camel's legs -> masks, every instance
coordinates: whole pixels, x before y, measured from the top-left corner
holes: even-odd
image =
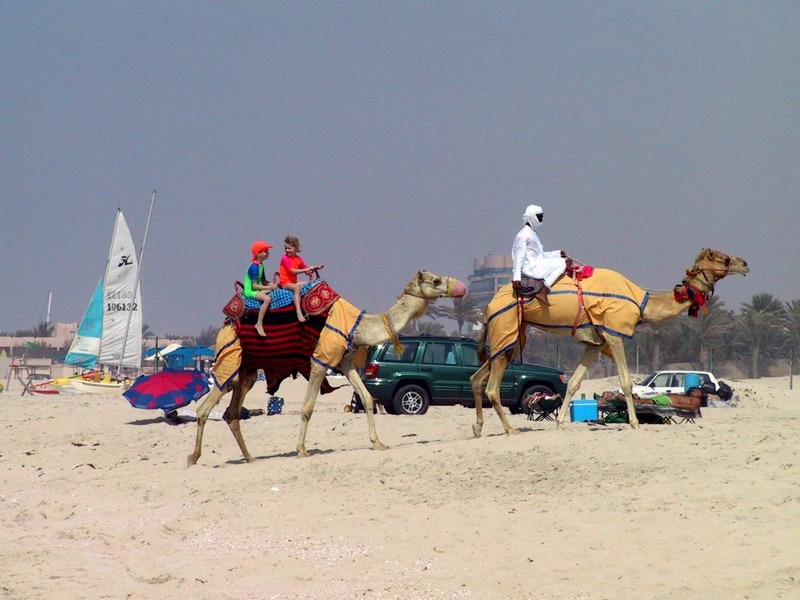
[[[202,400],[198,405],[196,411],[197,420],[196,441],[194,451],[187,458],[187,466],[195,465],[201,455],[202,441],[205,424],[211,411],[223,396],[230,391],[230,388],[222,390],[215,386]]]
[[[297,446],[297,453],[299,457],[305,457],[309,456],[305,446],[308,424],[313,413],[315,403],[323,381],[327,373],[327,369],[317,363],[312,361],[304,402],[301,411],[301,423],[299,436]]]
[[[231,402],[225,414],[225,418],[240,448],[245,459],[249,462],[254,461],[246,447],[240,431],[238,419],[244,396],[252,387],[256,379],[256,372],[249,374],[240,374],[232,384],[234,392]],[[187,467],[196,464],[201,454],[204,428],[211,412],[225,394],[229,392],[231,388],[221,390],[215,386],[211,391],[199,404],[196,411],[197,423],[196,441],[194,451],[187,458]],[[235,412],[236,416],[235,426],[229,415],[233,414],[232,409],[236,402],[239,409]]]
[[[518,430],[510,425],[501,403],[500,386],[504,373],[508,365],[509,361],[505,354],[501,355],[490,361],[490,371],[488,380],[485,391],[486,395],[491,402],[500,419],[506,434],[517,434]]]
[[[340,363],[339,368],[351,384],[355,391],[361,399],[366,411],[369,433],[369,437],[375,450],[383,450],[388,448],[379,440],[376,429],[374,414],[374,399],[369,392],[360,377],[357,370],[349,358],[344,358]]]
[[[230,403],[224,414],[224,418],[236,440],[244,458],[248,463],[254,461],[245,444],[240,427],[240,419],[241,409],[245,396],[252,388],[257,378],[257,372],[254,370],[246,372],[240,372],[239,377],[239,384],[234,386],[234,389]]]
[[[625,397],[629,416],[629,424],[634,429],[639,429],[639,423],[632,396],[632,382],[625,355],[624,348],[624,343],[621,338],[608,336],[606,341],[610,349],[619,374],[620,386]]]
[[[503,354],[492,360],[487,361],[471,378],[474,399],[476,403],[476,412],[477,420],[473,427],[473,433],[476,437],[480,437],[483,423],[482,407],[481,380],[487,379],[484,368],[488,369],[488,379],[485,389],[485,394],[491,402],[500,419],[506,434],[515,434],[519,432],[510,425],[503,409],[500,397],[500,383],[509,360]]]
[[[473,431],[474,437],[480,437],[482,432],[482,427],[484,422],[483,411],[483,394],[484,386],[489,376],[492,361],[486,360],[480,367],[470,378],[476,410],[476,422],[473,426]]]
[[[602,350],[603,346],[599,345],[586,345],[584,353],[567,385],[566,395],[559,410],[556,421],[556,425],[558,429],[565,429],[564,422],[566,415],[569,410],[570,403],[588,372],[589,367],[594,363]]]

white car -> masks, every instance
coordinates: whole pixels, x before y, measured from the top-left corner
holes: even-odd
[[[691,374],[699,377],[699,387],[706,383],[710,383],[717,391],[719,388],[719,382],[711,372],[707,372],[686,370],[667,370],[663,371],[657,371],[647,376],[642,382],[633,385],[633,393],[643,397],[651,396],[669,393],[684,393],[685,389],[685,380],[687,375]]]

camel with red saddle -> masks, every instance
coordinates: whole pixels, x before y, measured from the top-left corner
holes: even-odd
[[[188,466],[195,465],[201,454],[204,427],[212,410],[227,392],[234,392],[224,417],[246,461],[254,461],[246,446],[240,428],[239,417],[245,396],[257,380],[257,368],[265,369],[269,393],[275,393],[285,377],[301,374],[309,381],[301,411],[301,425],[297,448],[298,456],[309,456],[305,444],[307,429],[319,393],[332,390],[326,378],[328,368],[336,369],[344,375],[362,400],[365,407],[370,439],[374,449],[386,449],[377,436],[373,412],[374,400],[359,377],[357,367],[369,347],[390,340],[398,342],[398,334],[412,321],[423,315],[431,303],[442,297],[463,297],[466,293],[466,286],[456,278],[438,275],[424,270],[418,272],[406,286],[396,303],[384,313],[367,315],[336,294],[322,316],[311,316],[304,322],[298,322],[293,307],[289,314],[270,308],[265,323],[266,338],[255,333],[254,323],[227,325],[219,331],[216,348],[217,358],[212,370],[215,386],[197,407],[197,431],[194,452],[187,457]]]
[[[632,396],[632,383],[625,356],[624,339],[630,339],[637,324],[665,321],[687,311],[694,317],[714,292],[715,283],[731,274],[747,274],[750,268],[743,259],[711,249],[702,249],[683,280],[670,292],[648,293],[615,271],[593,268],[591,276],[585,278],[564,276],[556,282],[548,296],[549,306],[533,298],[515,298],[511,283],[498,290],[486,309],[484,317],[485,325],[479,347],[482,351],[488,341],[489,355],[482,354],[483,364],[470,378],[478,417],[472,431],[475,437],[480,437],[484,423],[482,401],[484,390],[500,418],[506,434],[517,433],[509,424],[500,402],[499,386],[507,365],[520,356],[527,326],[533,326],[548,332],[574,336],[587,347],[567,386],[566,396],[557,416],[557,427],[562,429],[571,400],[576,394],[590,367],[602,352],[612,357],[618,369],[620,385],[626,400],[631,428],[639,428]]]

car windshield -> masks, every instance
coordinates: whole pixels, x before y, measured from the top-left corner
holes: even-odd
[[[645,386],[649,386],[655,377],[656,375],[655,373],[648,375],[644,380],[643,379],[639,385]]]

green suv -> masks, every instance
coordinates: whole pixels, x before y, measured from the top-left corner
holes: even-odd
[[[469,377],[481,366],[477,357],[478,345],[475,340],[467,338],[430,336],[401,336],[399,353],[391,341],[372,347],[361,376],[371,395],[391,414],[425,414],[430,405],[461,405],[475,407]],[[501,402],[513,413],[521,413],[521,402],[527,395],[537,392],[565,395],[567,378],[565,372],[558,369],[514,361],[506,369],[501,385]],[[361,404],[360,399],[354,394],[354,403]],[[484,406],[490,406],[488,400],[484,397]]]

